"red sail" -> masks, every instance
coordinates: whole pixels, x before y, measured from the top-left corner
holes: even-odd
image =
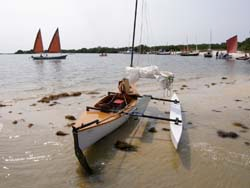
[[[42,53],[43,51],[43,45],[41,33],[40,28],[39,31],[38,31],[34,45],[33,52],[36,53]]]
[[[238,44],[237,41],[237,36],[238,35],[234,36],[226,41],[227,47],[227,53],[236,53]]]
[[[61,50],[60,41],[58,27],[51,41],[48,51],[50,53],[59,53]]]

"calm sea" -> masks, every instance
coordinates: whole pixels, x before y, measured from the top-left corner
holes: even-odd
[[[109,91],[115,91],[119,80],[125,76],[125,67],[130,64],[130,55],[120,54],[110,54],[106,57],[101,57],[97,54],[69,54],[65,60],[35,61],[31,59],[31,55],[0,55],[0,103],[10,106],[0,107],[0,187],[250,187],[250,147],[246,144],[250,139],[249,130],[237,129],[232,126],[232,122],[241,122],[249,128],[249,92],[245,93],[235,97],[221,88],[230,86],[234,87],[250,81],[250,63],[245,61],[228,61],[211,58],[207,59],[202,56],[194,57],[184,57],[173,55],[168,56],[154,55],[135,55],[135,66],[157,65],[161,69],[175,73],[174,89],[178,91],[184,112],[184,131],[180,149],[177,153],[171,144],[169,132],[163,131],[164,127],[168,128],[168,124],[164,122],[145,119],[131,120],[122,127],[92,146],[87,152],[87,157],[96,171],[95,175],[89,176],[83,172],[75,156],[71,128],[64,126],[68,123],[64,116],[68,114],[78,117],[87,105],[91,105]],[[80,91],[84,93],[79,97],[72,97],[58,100],[59,104],[52,106],[36,102],[45,95],[72,91]],[[162,97],[162,90],[155,82],[147,79],[139,82],[139,90],[141,94],[151,94]],[[113,145],[117,139],[126,139],[139,147],[137,152],[124,152],[116,150]],[[217,136],[217,129],[239,132],[240,137],[236,139],[222,139]],[[168,104],[153,102],[146,111],[150,114],[167,111]],[[55,132],[60,130],[70,134],[66,136],[55,136]],[[148,133],[148,127],[156,126],[158,133]],[[238,99],[242,100],[237,105],[234,100]],[[34,124],[31,128],[27,127],[30,123]],[[18,124],[13,124],[13,120],[17,120]],[[164,112],[162,116],[168,116]],[[222,76],[228,78],[223,80]]]

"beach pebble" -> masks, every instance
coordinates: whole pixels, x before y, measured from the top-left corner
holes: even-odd
[[[148,131],[152,133],[156,133],[158,131],[154,128],[156,127],[151,127]]]
[[[12,111],[7,112],[10,113],[12,113]]]
[[[241,127],[243,129],[250,129],[248,127],[243,124],[238,122],[234,122],[233,125],[237,127]]]
[[[79,92],[74,92],[70,94],[72,95],[70,96],[79,96],[83,93]]]
[[[212,86],[216,85],[216,83],[211,83]]]
[[[30,128],[35,124],[30,123],[28,126],[28,128]]]
[[[223,77],[220,79],[225,80],[227,79],[227,77]]]
[[[170,129],[168,128],[162,128],[163,131],[170,131]]]
[[[56,135],[61,136],[69,135],[69,134],[62,131],[58,131],[57,130]]]
[[[29,106],[36,106],[38,104],[34,103]]]
[[[17,120],[15,120],[11,123],[16,124],[18,123]]]
[[[244,143],[248,146],[250,146],[250,142],[246,142]]]
[[[240,130],[241,133],[246,133],[248,131],[246,130]]]
[[[213,109],[212,111],[215,112],[221,112],[223,111]]]
[[[91,95],[92,93],[92,95],[96,94],[100,94],[100,92],[94,91],[88,91],[90,92],[86,92],[86,94]]]
[[[205,84],[205,86],[209,88],[211,86],[209,84]]]
[[[0,104],[0,107],[6,107],[8,105]]]
[[[115,145],[115,149],[116,148],[123,151],[137,151],[137,146],[132,145],[123,141],[118,140],[115,144],[114,147]]]
[[[71,115],[67,115],[66,114],[65,119],[71,120],[75,120],[77,119],[73,116]]]
[[[193,123],[191,122],[187,122],[188,125],[191,125]]]
[[[232,139],[239,137],[239,135],[237,133],[233,132],[228,132],[220,130],[217,131],[218,136],[222,137],[223,138],[227,138],[225,137],[232,138],[234,138]]]
[[[234,101],[239,102],[243,100],[237,99]]]

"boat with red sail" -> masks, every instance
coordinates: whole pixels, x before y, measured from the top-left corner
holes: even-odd
[[[35,60],[47,60],[60,59],[64,59],[68,56],[66,55],[48,56],[48,54],[45,55],[41,54],[44,53],[42,37],[40,28],[39,31],[38,31],[34,45],[33,52],[36,53],[41,53],[40,55],[41,56],[33,56],[31,57]],[[60,53],[61,51],[61,47],[59,33],[58,27],[57,30],[56,30],[49,46],[48,53]]]
[[[226,41],[227,51],[227,53],[225,54],[220,54],[219,58],[222,59],[226,59],[228,60],[233,58],[231,54],[229,53],[235,53],[237,52],[238,42],[237,35],[234,36],[230,38]]]

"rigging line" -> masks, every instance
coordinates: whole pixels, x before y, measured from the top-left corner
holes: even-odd
[[[143,25],[144,11],[144,0],[142,0],[142,4],[141,17],[141,24],[140,35],[140,39],[139,43],[141,44],[142,43],[143,29]]]
[[[150,12],[148,10],[147,2],[145,2],[145,8],[146,12],[145,10],[146,18],[145,16],[146,20],[145,18],[146,26],[146,40],[149,47],[150,45],[150,38],[151,34],[149,30],[150,27],[149,26],[148,16],[150,16]],[[153,61],[152,60],[152,56],[148,55],[147,58],[148,56],[148,61],[151,65]]]
[[[137,14],[137,10],[138,0],[136,0],[135,5],[135,12],[134,21],[133,34],[132,47],[131,58],[131,62],[130,67],[133,67],[133,58],[134,46],[135,36],[136,22],[137,18],[136,20]]]
[[[144,18],[144,0],[142,0],[141,11],[141,20],[140,33],[139,48],[139,53],[141,54],[143,49],[142,48],[141,44],[142,46],[143,44],[142,45],[143,31],[144,22],[143,24]],[[140,62],[142,58],[142,57],[140,54],[138,57],[138,62]]]

